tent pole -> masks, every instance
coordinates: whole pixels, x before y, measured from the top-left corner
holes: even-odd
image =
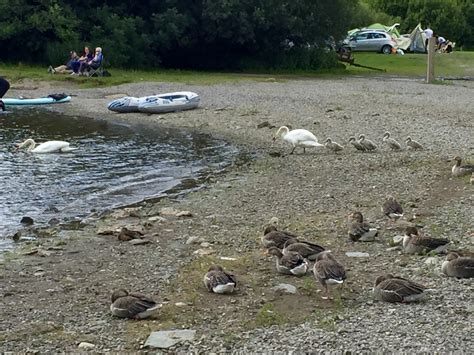
[[[427,52],[428,50],[427,61],[427,69],[426,82],[431,84],[434,80],[434,64],[435,44],[435,39],[436,38],[432,37],[428,39],[428,45]]]

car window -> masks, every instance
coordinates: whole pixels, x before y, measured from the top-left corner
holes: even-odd
[[[363,40],[367,39],[368,34],[366,33],[361,33],[363,34],[359,34],[356,36],[356,40]]]
[[[380,33],[376,33],[375,35],[374,33],[374,38],[383,39],[385,38],[385,35]]]

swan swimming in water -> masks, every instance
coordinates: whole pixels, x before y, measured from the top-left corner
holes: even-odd
[[[289,153],[292,154],[297,146],[302,146],[305,154],[305,147],[324,147],[324,145],[319,143],[315,135],[309,131],[304,129],[295,129],[290,131],[288,127],[284,126],[281,126],[273,137],[274,142],[279,136],[284,140],[293,145],[293,150]]]
[[[17,146],[17,150],[21,148],[26,147],[28,152],[37,153],[47,153],[66,152],[70,152],[76,150],[77,148],[70,147],[70,143],[63,141],[49,141],[39,144],[38,144],[32,139],[27,139],[22,143]]]

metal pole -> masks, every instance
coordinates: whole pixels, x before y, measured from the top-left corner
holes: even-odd
[[[432,37],[428,39],[428,47],[427,49],[428,53],[427,58],[427,69],[426,82],[431,84],[434,80],[434,64],[435,44],[435,39],[436,38]]]

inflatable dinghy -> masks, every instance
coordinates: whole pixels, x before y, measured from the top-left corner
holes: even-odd
[[[172,93],[167,93],[163,94],[137,98],[135,97],[124,97],[113,101],[108,104],[108,109],[113,111],[122,113],[131,112],[158,113],[172,112],[193,109],[199,106],[200,100],[199,95],[193,92],[174,92]]]
[[[65,103],[71,101],[71,96],[66,95],[62,94],[52,94],[47,97],[35,98],[30,99],[22,98],[3,98],[2,100],[6,106],[29,105],[43,105],[48,104]]]

